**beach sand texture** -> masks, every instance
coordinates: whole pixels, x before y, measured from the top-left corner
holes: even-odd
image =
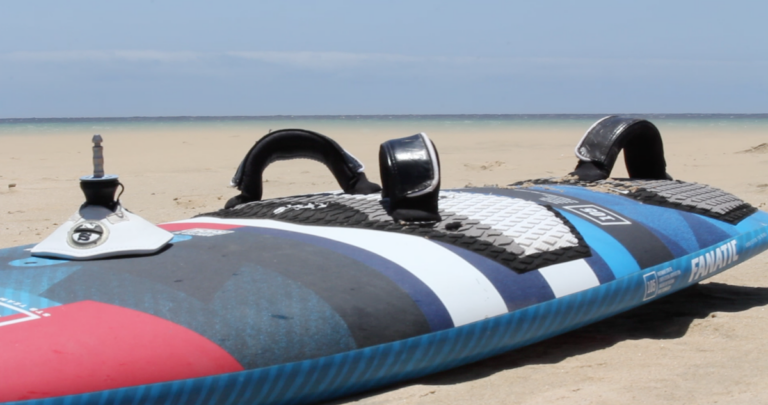
[[[687,290],[588,327],[469,366],[334,402],[372,404],[545,404],[768,403],[768,355],[764,341],[768,329],[768,253]],[[126,188],[121,200],[127,208],[153,222],[173,221],[218,209],[237,191],[226,186],[244,155],[276,123],[254,122],[240,125],[218,126],[212,125],[144,126],[116,129],[65,128],[57,132],[28,130],[0,132],[0,248],[36,243],[49,234],[84,202],[77,178],[92,172],[90,135],[100,132],[104,139],[105,171],[119,175]],[[442,189],[495,184],[502,185],[525,179],[565,175],[575,167],[574,147],[588,125],[580,121],[560,125],[470,126],[447,126],[432,122],[377,125],[322,121],[291,123],[329,135],[366,164],[369,180],[378,181],[378,146],[383,141],[425,131],[436,143],[442,163]],[[768,207],[768,147],[757,147],[768,142],[766,127],[733,125],[697,126],[657,123],[664,138],[669,173],[676,179],[709,184],[733,193],[765,211]],[[306,160],[274,163],[265,171],[265,198],[339,189],[329,171],[319,163]],[[620,160],[613,174],[618,177],[627,175]]]

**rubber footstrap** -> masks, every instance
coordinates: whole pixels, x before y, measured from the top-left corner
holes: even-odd
[[[624,151],[625,162],[628,174],[633,179],[672,179],[667,173],[662,140],[659,130],[650,122],[643,119],[615,116],[608,116],[598,121],[590,127],[576,147],[575,152],[579,160],[575,170],[570,174],[576,176],[583,181],[596,181],[608,178],[620,152]]]
[[[348,194],[368,194],[377,192],[381,190],[380,186],[369,181],[364,172],[364,165],[330,138],[315,132],[299,129],[285,129],[272,132],[261,138],[250,150],[240,165],[231,183],[240,190],[241,194],[232,198],[226,203],[225,208],[231,208],[240,204],[261,200],[263,192],[263,172],[272,162],[303,158],[317,161],[323,164],[331,171],[341,188]]]
[[[441,221],[438,212],[438,201],[440,185],[440,175],[439,158],[435,147],[426,134],[422,133],[408,137],[391,140],[381,144],[379,155],[380,171],[383,187],[382,196],[388,204],[388,212],[395,220],[410,222],[428,222]]]

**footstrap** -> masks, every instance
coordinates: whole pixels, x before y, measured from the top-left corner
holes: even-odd
[[[383,187],[382,196],[388,203],[388,211],[395,220],[411,222],[428,222],[441,221],[438,212],[438,201],[440,185],[440,174],[439,159],[436,149],[430,139],[423,132],[412,136],[391,140],[382,144],[379,153],[380,173]]]
[[[380,186],[369,181],[364,172],[364,165],[329,137],[311,131],[299,129],[285,129],[272,132],[263,137],[252,147],[239,166],[230,184],[240,190],[241,194],[232,198],[226,203],[225,208],[230,208],[244,203],[261,200],[263,192],[263,172],[270,163],[278,161],[304,158],[317,161],[325,165],[330,170],[345,193],[352,194],[367,194],[377,192],[381,190]]]
[[[623,150],[628,174],[632,179],[672,179],[667,173],[662,140],[659,130],[650,122],[643,119],[614,116],[607,116],[591,126],[576,147],[575,153],[579,160],[575,171],[571,173],[583,181],[594,181],[608,179],[619,153]]]

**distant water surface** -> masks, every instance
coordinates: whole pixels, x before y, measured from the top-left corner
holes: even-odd
[[[336,129],[355,129],[364,133],[370,131],[393,130],[393,137],[426,130],[457,131],[470,133],[477,130],[536,129],[580,128],[584,131],[594,122],[608,114],[577,115],[573,114],[540,115],[386,115],[364,116],[357,115],[339,116],[265,116],[201,117],[134,117],[112,118],[46,118],[0,119],[0,135],[42,135],[74,133],[147,132],[180,131],[194,129],[199,131],[236,130],[252,130],[258,134],[281,128],[300,128],[316,130],[320,132]],[[648,119],[662,129],[721,129],[728,132],[744,130],[768,132],[768,114],[626,114]]]

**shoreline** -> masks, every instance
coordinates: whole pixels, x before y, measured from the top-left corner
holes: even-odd
[[[342,114],[320,115],[250,115],[220,116],[196,116],[192,115],[172,116],[81,117],[12,117],[0,118],[0,123],[49,122],[82,122],[116,121],[120,122],[131,121],[148,121],[181,120],[185,121],[228,120],[250,120],[293,119],[297,120],[308,119],[325,119],[329,120],[340,119],[441,119],[453,117],[487,119],[568,119],[591,118],[599,119],[608,115],[618,115],[631,116],[648,119],[690,119],[717,118],[740,119],[744,118],[763,119],[768,119],[768,113],[642,113],[608,112],[606,113],[551,113],[529,114],[485,114],[481,113],[471,114]]]

